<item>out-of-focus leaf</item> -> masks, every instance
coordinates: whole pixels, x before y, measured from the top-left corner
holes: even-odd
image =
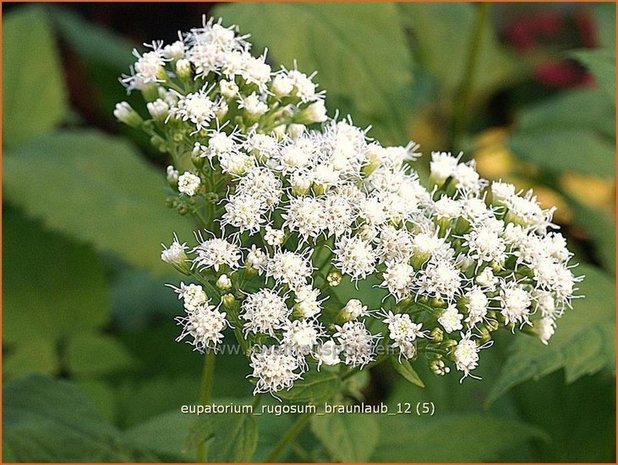
[[[18,345],[33,340],[57,341],[66,337],[101,327],[108,321],[109,305],[105,280],[98,258],[91,249],[55,233],[47,232],[38,223],[27,219],[14,210],[5,209],[3,213],[4,236],[3,241],[3,332],[4,342]],[[4,173],[5,186],[9,175],[7,169]],[[45,190],[44,182],[40,180],[41,190]],[[47,205],[43,199],[42,209]],[[8,156],[4,160],[6,169]]]
[[[597,269],[583,265],[575,269],[575,273],[585,275],[584,281],[579,284],[578,294],[586,297],[573,301],[573,310],[567,310],[564,316],[559,320],[555,334],[546,346],[535,340],[520,338],[513,343],[511,353],[504,365],[502,373],[493,387],[489,397],[490,402],[496,399],[514,386],[529,379],[537,379],[561,368],[565,368],[566,382],[572,382],[585,374],[592,374],[604,369],[615,370],[615,287],[612,278]]]
[[[587,207],[573,201],[569,204],[574,216],[575,222],[587,232],[594,241],[594,245],[596,246],[597,256],[607,271],[615,274],[616,264],[616,225],[613,217],[608,213]]]
[[[113,422],[116,417],[116,402],[113,384],[99,379],[90,379],[86,380],[79,380],[77,384],[97,410],[106,420]]]
[[[125,441],[143,450],[152,452],[163,458],[172,461],[191,461],[195,458],[184,447],[184,442],[187,436],[191,426],[195,423],[195,417],[191,415],[183,414],[178,409],[173,411],[156,416],[127,430],[123,433]]]
[[[609,50],[615,50],[616,46],[615,42],[616,34],[616,6],[614,3],[606,2],[602,3],[597,3],[589,5],[592,9],[597,27],[597,33],[600,46]]]
[[[102,419],[78,388],[67,382],[54,380],[40,376],[33,376],[11,383],[3,388],[3,443],[9,446],[12,459],[23,462],[81,462],[94,461],[131,462],[146,458],[156,461],[156,457],[148,457],[133,451],[123,443],[119,431]]]
[[[42,7],[24,7],[9,12],[4,19],[3,31],[3,143],[7,146],[13,147],[23,142],[39,136],[48,132],[61,122],[67,111],[65,86],[63,82],[61,65],[54,38],[46,12]]]
[[[245,462],[250,460],[257,446],[257,430],[255,420],[252,415],[240,413],[236,414],[221,414],[201,416],[191,428],[185,445],[191,451],[203,442],[207,440],[207,460],[213,462]]]
[[[478,5],[466,3],[431,3],[403,3],[399,5],[405,22],[411,30],[414,40],[414,53],[422,66],[437,78],[447,93],[456,92],[463,79],[472,34],[476,26],[476,13]],[[514,62],[500,46],[491,30],[484,30],[474,80],[474,91],[479,92],[487,92],[508,82],[516,76],[516,67]]]
[[[400,361],[394,356],[390,358],[392,365],[397,372],[407,381],[424,389],[425,385],[420,377],[416,371],[412,367],[409,361],[405,360]]]
[[[433,418],[419,418],[415,416],[403,415],[392,416],[380,415],[378,419],[380,430],[386,433],[381,434],[379,444],[370,460],[380,462],[399,462],[412,460],[420,462],[478,462],[495,460],[502,451],[520,446],[533,438],[542,438],[546,437],[539,429],[516,420],[498,417],[488,414],[438,414]]]
[[[594,76],[599,86],[611,100],[611,102],[615,102],[615,88],[616,84],[615,65],[615,51],[602,49],[595,49],[591,50],[577,50],[569,54],[582,63]]]
[[[357,414],[327,414],[320,416],[313,416],[311,420],[311,428],[313,432],[322,443],[335,461],[346,462],[365,462],[370,458],[378,443],[380,432],[377,418],[371,415]]]
[[[70,372],[80,377],[87,377],[98,376],[125,369],[134,366],[135,360],[127,350],[117,340],[112,337],[104,335],[88,333],[84,333],[73,336],[68,343],[67,355]]]
[[[408,51],[396,4],[331,4],[299,3],[265,4],[239,4],[222,6],[215,9],[214,15],[223,17],[227,22],[238,24],[243,32],[251,33],[253,42],[260,47],[268,47],[270,53],[278,63],[290,68],[297,59],[300,70],[310,73],[317,69],[316,81],[328,92],[327,104],[331,114],[336,109],[341,109],[343,117],[349,111],[357,124],[364,125],[371,124],[375,130],[371,133],[386,143],[404,143],[406,139],[406,125],[411,109],[412,61]]]
[[[143,162],[129,145],[119,140],[94,131],[64,131],[32,141],[4,155],[4,185],[7,197],[33,215],[44,219],[47,226],[91,243],[99,249],[112,251],[131,264],[159,273],[170,270],[160,259],[160,244],[176,230],[181,238],[189,238],[191,234],[189,220],[178,217],[175,213],[165,208],[164,179],[155,169]]]
[[[280,391],[276,394],[281,398],[295,402],[306,402],[317,403],[326,401],[332,398],[339,390],[341,383],[340,378],[336,374],[324,371],[320,372],[311,371],[303,375],[303,379],[295,382],[293,388],[287,391],[286,390]]]
[[[59,368],[59,364],[55,345],[53,341],[42,339],[34,339],[18,345],[10,353],[4,352],[3,377],[5,381],[22,377],[26,375],[34,373],[53,374],[57,372]],[[5,319],[7,318],[5,312]]]

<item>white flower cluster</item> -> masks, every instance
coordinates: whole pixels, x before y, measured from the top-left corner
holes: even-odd
[[[296,70],[272,71],[264,56],[253,58],[246,38],[210,20],[169,46],[158,43],[137,59],[132,75],[123,79],[128,88],[143,91],[151,118],[139,124],[173,155],[174,165],[168,168],[168,181],[177,193],[171,204],[182,213],[192,213],[208,231],[206,240],[200,232],[193,248],[175,238],[161,258],[201,284],[181,285],[176,291],[183,300],[187,316],[177,320],[184,327],[180,339],[190,336],[197,350],[217,349],[225,328],[232,327],[240,345],[247,349],[256,382],[255,393],[288,389],[308,370],[344,364],[355,370],[389,356],[412,361],[422,352],[434,374],[443,375],[453,366],[467,377],[478,364],[480,350],[491,345],[491,333],[501,327],[536,334],[546,344],[565,308],[569,307],[578,279],[572,274],[565,238],[553,230],[552,210],[542,210],[531,192],[521,193],[508,183],[490,183],[479,176],[472,162],[464,163],[449,153],[432,153],[429,185],[424,187],[410,165],[418,156],[415,143],[404,147],[383,147],[348,120],[326,121],[322,97],[309,77]],[[383,303],[383,309],[369,309],[354,286],[366,281]],[[137,118],[124,114],[122,119],[132,125]],[[128,111],[123,102],[117,112]]]

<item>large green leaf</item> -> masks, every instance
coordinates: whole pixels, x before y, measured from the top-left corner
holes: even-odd
[[[55,342],[43,339],[34,339],[18,345],[9,352],[4,352],[4,363],[2,369],[3,380],[5,381],[22,377],[34,373],[55,374],[59,369],[59,362]]]
[[[134,150],[124,142],[97,132],[84,130],[59,132],[30,142],[6,154],[4,158],[4,186],[7,197],[33,215],[44,219],[47,226],[91,243],[99,249],[113,251],[127,262],[161,273],[170,269],[159,259],[161,242],[168,242],[175,230],[182,239],[190,239],[190,221],[177,216],[174,212],[165,208],[164,177],[138,157]]]
[[[437,78],[447,93],[452,93],[456,91],[464,78],[465,68],[472,35],[476,26],[477,5],[466,3],[402,3],[400,7],[402,11],[404,20],[409,27],[414,39],[414,52],[421,65]],[[488,92],[500,84],[504,84],[516,77],[514,62],[500,46],[491,30],[485,29],[483,33],[474,80],[474,90],[478,92]]]
[[[580,227],[586,230],[592,240],[593,239],[597,257],[605,269],[611,273],[615,273],[616,265],[616,226],[614,218],[609,212],[602,211],[584,206],[571,199],[570,204],[570,208],[574,215],[574,221]]]
[[[364,462],[368,460],[374,451],[378,443],[380,433],[377,418],[371,415],[357,414],[328,414],[320,416],[313,416],[311,420],[311,428],[313,432],[322,443],[335,461],[346,462]]]
[[[125,431],[123,436],[127,442],[143,450],[152,452],[163,458],[175,461],[191,461],[195,458],[184,447],[184,442],[187,436],[191,426],[195,423],[195,419],[192,415],[183,414],[178,410],[174,410],[154,417]]]
[[[397,357],[393,356],[390,359],[392,365],[396,372],[402,376],[405,380],[424,389],[425,385],[420,377],[416,371],[412,367],[410,362],[406,360],[399,360]]]
[[[592,50],[580,50],[572,52],[569,54],[582,63],[594,76],[599,86],[614,103],[615,99],[615,88],[616,84],[615,63],[615,50],[597,49]]]
[[[119,341],[110,336],[90,333],[84,333],[73,336],[68,344],[67,353],[67,363],[72,374],[81,377],[91,377],[98,376],[129,368],[135,366],[135,360]]]
[[[8,449],[12,460],[28,462],[79,462],[96,461],[131,462],[140,459],[156,460],[156,457],[136,453],[123,442],[118,430],[103,420],[77,387],[67,382],[54,380],[40,376],[33,376],[11,383],[3,388],[3,438],[4,450]]]
[[[3,34],[3,144],[12,147],[49,131],[63,119],[67,110],[65,90],[63,82],[61,66],[52,31],[45,10],[40,7],[26,7],[13,10],[4,17]]]
[[[488,414],[448,414],[444,413],[432,418],[419,418],[415,416],[405,415],[390,416],[382,415],[378,417],[381,431],[389,433],[380,435],[380,440],[375,452],[371,458],[372,461],[405,462],[478,462],[495,460],[501,452],[520,446],[530,439],[544,437],[540,430],[519,421],[498,417]]]
[[[500,376],[493,387],[489,397],[490,402],[496,399],[514,386],[529,379],[536,379],[564,367],[567,382],[571,382],[586,374],[591,374],[604,369],[615,370],[615,288],[613,279],[599,270],[591,267],[582,265],[576,269],[576,274],[587,275],[580,286],[578,294],[586,297],[574,301],[572,310],[567,310],[565,315],[559,320],[555,334],[546,347],[540,341],[520,338],[513,343],[510,355],[505,363]]]
[[[295,402],[308,402],[317,403],[326,401],[332,399],[334,395],[338,392],[341,384],[341,379],[335,373],[323,371],[319,372],[311,371],[303,375],[303,379],[295,382],[293,388],[287,391],[281,391],[276,394],[281,398]]]
[[[5,209],[3,213],[4,236],[3,241],[3,334],[5,343],[20,345],[32,340],[56,341],[100,327],[108,321],[109,305],[106,284],[102,268],[97,257],[90,248],[54,233],[47,232],[36,222],[26,219],[15,210]],[[5,183],[9,174],[5,171]]]
[[[245,462],[250,460],[257,446],[257,433],[256,422],[251,414],[225,414],[203,415],[191,428],[186,443],[188,449],[192,450],[204,441],[208,443],[207,454],[208,461],[217,462]]]
[[[412,62],[408,51],[396,4],[367,4],[265,3],[261,4],[240,4],[217,7],[214,14],[240,26],[243,33],[250,33],[255,44],[260,47],[266,47],[277,62],[288,67],[293,67],[296,59],[300,69],[309,73],[317,69],[316,81],[328,92],[326,102],[332,116],[334,109],[341,109],[343,117],[349,111],[357,124],[364,125],[371,124],[376,130],[371,133],[386,142],[403,143],[406,139],[406,125],[411,109]]]

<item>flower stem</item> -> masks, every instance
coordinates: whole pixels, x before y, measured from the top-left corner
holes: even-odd
[[[263,462],[270,463],[275,462],[290,443],[294,441],[304,428],[306,424],[310,419],[313,413],[309,411],[300,416],[292,426],[281,439]]]
[[[452,135],[452,147],[454,149],[460,145],[461,139],[467,128],[469,107],[476,69],[481,49],[481,44],[484,31],[489,17],[490,3],[486,2],[481,2],[478,7],[475,24],[474,24],[463,75],[461,84],[458,92],[459,98],[455,108]]]
[[[201,405],[205,405],[209,402],[213,384],[215,364],[215,354],[213,351],[209,351],[205,356],[200,391],[199,401]],[[202,442],[198,447],[197,454],[197,462],[205,462],[206,458],[206,443]]]

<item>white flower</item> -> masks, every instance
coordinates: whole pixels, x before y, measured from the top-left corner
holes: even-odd
[[[316,95],[315,91],[316,85],[312,81],[310,77],[308,77],[303,73],[297,70],[290,70],[288,73],[288,78],[293,82],[295,94],[304,102],[307,102],[315,99]]]
[[[450,152],[431,152],[432,159],[430,163],[430,171],[432,179],[437,183],[441,185],[450,177],[454,174],[458,164],[458,158],[453,157]]]
[[[342,316],[344,320],[348,321],[352,321],[357,319],[362,316],[368,316],[367,306],[363,304],[360,300],[356,299],[350,299],[346,304],[342,310]]]
[[[420,278],[420,291],[428,295],[438,297],[442,296],[448,299],[452,299],[455,295],[459,293],[462,279],[459,271],[450,260],[441,259],[438,261],[430,261]]]
[[[459,164],[453,173],[454,185],[459,189],[465,192],[479,192],[486,183],[486,182],[480,178],[474,167],[474,163],[473,161],[468,164]]]
[[[535,328],[537,332],[539,338],[543,344],[548,345],[549,340],[553,335],[555,331],[555,322],[553,318],[549,317],[543,317],[534,324]]]
[[[163,48],[162,53],[164,58],[170,60],[178,60],[184,58],[185,54],[185,44],[181,41],[175,41],[174,43],[167,45]]]
[[[221,80],[219,83],[219,88],[222,95],[226,98],[230,99],[238,95],[239,89],[237,85],[234,81]]]
[[[282,347],[296,354],[303,356],[311,353],[318,343],[320,338],[323,334],[323,328],[314,320],[305,319],[286,322],[281,342]]]
[[[189,313],[186,317],[179,317],[175,320],[183,326],[182,334],[175,341],[180,341],[189,335],[194,339],[190,343],[195,346],[195,350],[202,352],[208,349],[215,349],[222,340],[223,336],[222,332],[228,325],[225,313],[220,312],[211,306],[202,306],[197,308],[194,312]]]
[[[265,270],[268,259],[268,257],[264,251],[258,248],[254,245],[252,245],[251,249],[248,251],[247,256],[245,263],[246,266],[257,271],[261,274]]]
[[[240,109],[244,109],[245,113],[251,118],[254,119],[260,117],[268,111],[268,106],[263,102],[262,102],[257,94],[254,93],[246,97],[241,97],[238,102]]]
[[[512,283],[505,283],[500,286],[500,300],[502,308],[501,312],[505,319],[505,324],[507,325],[511,323],[519,324],[530,323],[528,316],[530,311],[531,299],[529,294],[522,286]]]
[[[201,182],[199,177],[187,171],[180,175],[178,179],[178,189],[180,193],[190,196],[194,196],[198,192]]]
[[[255,334],[262,333],[274,336],[276,330],[283,328],[291,311],[287,306],[284,299],[274,292],[269,289],[263,289],[253,294],[249,294],[242,303],[240,317],[245,321],[243,328],[245,333],[251,332]]]
[[[235,149],[236,145],[232,136],[228,135],[224,132],[220,131],[214,131],[210,136],[208,147],[215,155],[219,155],[231,152]]]
[[[329,366],[333,366],[338,364],[341,362],[339,353],[340,354],[342,350],[333,340],[329,340],[320,345],[316,350],[314,354],[314,358],[318,361],[318,371],[322,364]]]
[[[272,208],[278,204],[283,193],[281,180],[269,169],[262,167],[252,167],[240,180],[237,187],[237,192],[250,195],[261,200],[267,207]]]
[[[229,198],[225,206],[225,210],[221,222],[222,225],[231,225],[238,228],[242,232],[246,231],[257,232],[265,220],[264,216],[265,208],[262,202],[258,199],[250,195],[242,194],[238,194]]]
[[[283,389],[290,389],[295,381],[301,377],[301,373],[295,370],[300,370],[299,359],[290,354],[283,348],[276,346],[263,346],[259,347],[255,347],[250,356],[250,365],[253,370],[251,376],[258,379],[254,391],[254,395],[267,392],[274,393]]]
[[[311,275],[312,269],[306,258],[301,255],[288,251],[279,251],[268,261],[266,269],[267,276],[272,277],[278,282],[286,284],[291,288],[295,288],[301,285],[306,284],[307,280]]]
[[[387,262],[386,265],[387,266],[386,270],[383,274],[384,279],[382,286],[387,288],[397,301],[407,297],[410,294],[415,276],[414,268],[407,263],[401,262]]]
[[[167,247],[163,244],[161,244],[164,249],[161,253],[161,260],[169,264],[179,266],[185,263],[188,259],[186,252],[188,248],[187,243],[180,243],[177,236],[174,233],[174,239],[171,245]]]
[[[434,203],[434,211],[437,219],[451,219],[456,218],[461,215],[462,209],[462,205],[457,201],[450,198],[446,196],[444,196]]]
[[[463,315],[459,313],[454,305],[449,305],[446,310],[443,311],[438,319],[439,322],[448,334],[455,331],[461,330],[463,327],[462,323]]]
[[[294,290],[295,294],[295,300],[296,304],[294,308],[300,315],[303,318],[310,318],[318,315],[321,311],[321,303],[318,299],[320,290],[307,285],[300,285]]]
[[[247,82],[250,83],[256,84],[261,91],[265,90],[267,84],[270,80],[271,68],[268,64],[264,62],[265,57],[259,58],[251,58],[246,59],[245,66],[243,75]]]
[[[493,182],[491,185],[491,190],[492,196],[494,203],[498,203],[503,204],[516,195],[515,188],[512,184],[501,182]]]
[[[506,258],[506,246],[504,240],[500,237],[498,233],[487,227],[482,227],[477,230],[474,230],[470,233],[465,235],[466,244],[469,248],[469,257],[475,260],[502,263]]]
[[[238,246],[229,242],[224,239],[215,238],[203,241],[192,251],[198,255],[193,262],[193,266],[198,267],[200,270],[211,267],[218,272],[220,267],[225,265],[232,269],[237,268],[240,257],[240,250]]]
[[[318,100],[307,107],[302,113],[304,120],[307,124],[318,123],[322,123],[328,119],[326,112],[326,108],[323,100]]]
[[[416,349],[413,342],[418,338],[426,337],[422,330],[422,324],[413,322],[408,314],[394,314],[390,311],[382,315],[386,318],[382,321],[388,325],[389,333],[389,337],[393,342],[390,347],[400,348],[400,354],[405,358],[412,358],[416,353]]]
[[[464,377],[468,376],[471,370],[475,369],[478,365],[479,355],[478,356],[479,348],[474,340],[471,339],[471,334],[468,333],[459,341],[453,352],[455,360],[456,368],[464,373]]]
[[[285,226],[294,231],[298,231],[305,241],[309,237],[317,237],[322,231],[325,226],[324,215],[324,207],[318,199],[311,197],[301,197],[292,199],[286,212],[282,215],[285,220]]]
[[[267,225],[265,228],[264,240],[265,240],[267,244],[273,247],[282,245],[284,241],[285,237],[285,230],[275,229]]]
[[[208,97],[206,90],[203,89],[195,93],[191,93],[184,96],[179,99],[177,108],[173,109],[176,115],[184,121],[189,121],[195,125],[197,132],[207,127],[212,119],[215,115],[216,107],[215,103]]]
[[[331,191],[326,194],[323,204],[323,217],[329,234],[339,236],[344,234],[349,230],[350,226],[354,220],[355,212],[354,206],[350,201],[346,194],[333,192]]]
[[[358,237],[343,237],[337,241],[337,247],[335,250],[335,263],[342,273],[347,274],[356,280],[363,279],[374,271],[374,268],[377,257],[369,243]]]
[[[407,262],[413,254],[413,240],[411,234],[405,229],[398,229],[391,225],[386,225],[381,229],[379,238],[377,240],[377,252],[383,261],[392,261]]]
[[[124,101],[123,102],[117,103],[113,112],[114,115],[119,121],[132,127],[137,127],[141,124],[142,120],[141,118],[130,105],[130,104]]]
[[[487,289],[491,291],[495,289],[498,278],[494,274],[490,267],[486,267],[477,275],[475,280],[478,285]]]
[[[227,152],[219,155],[219,161],[223,172],[236,176],[243,176],[253,168],[255,164],[255,159],[247,154],[240,152]]]
[[[201,285],[191,284],[186,285],[181,282],[179,288],[169,285],[178,295],[178,298],[183,300],[184,308],[189,312],[193,312],[208,303],[208,298]]]
[[[468,315],[465,321],[472,327],[483,320],[487,315],[489,300],[483,291],[479,287],[474,287],[465,294],[466,302],[466,306],[468,310]]]
[[[223,274],[217,279],[216,284],[217,288],[221,289],[222,290],[227,290],[231,288],[232,286],[232,282],[230,278],[225,274]]]
[[[166,119],[169,114],[170,107],[165,101],[161,99],[157,99],[157,100],[147,103],[147,109],[153,119],[162,120]]]
[[[339,345],[342,349],[345,364],[352,366],[363,366],[372,361],[376,355],[374,353],[377,340],[380,336],[375,336],[370,333],[362,322],[357,321],[347,322],[341,326],[335,325],[336,332],[333,337],[336,338]]]
[[[274,94],[278,97],[284,97],[290,95],[294,88],[294,81],[285,74],[277,74],[272,81],[271,88]]]

